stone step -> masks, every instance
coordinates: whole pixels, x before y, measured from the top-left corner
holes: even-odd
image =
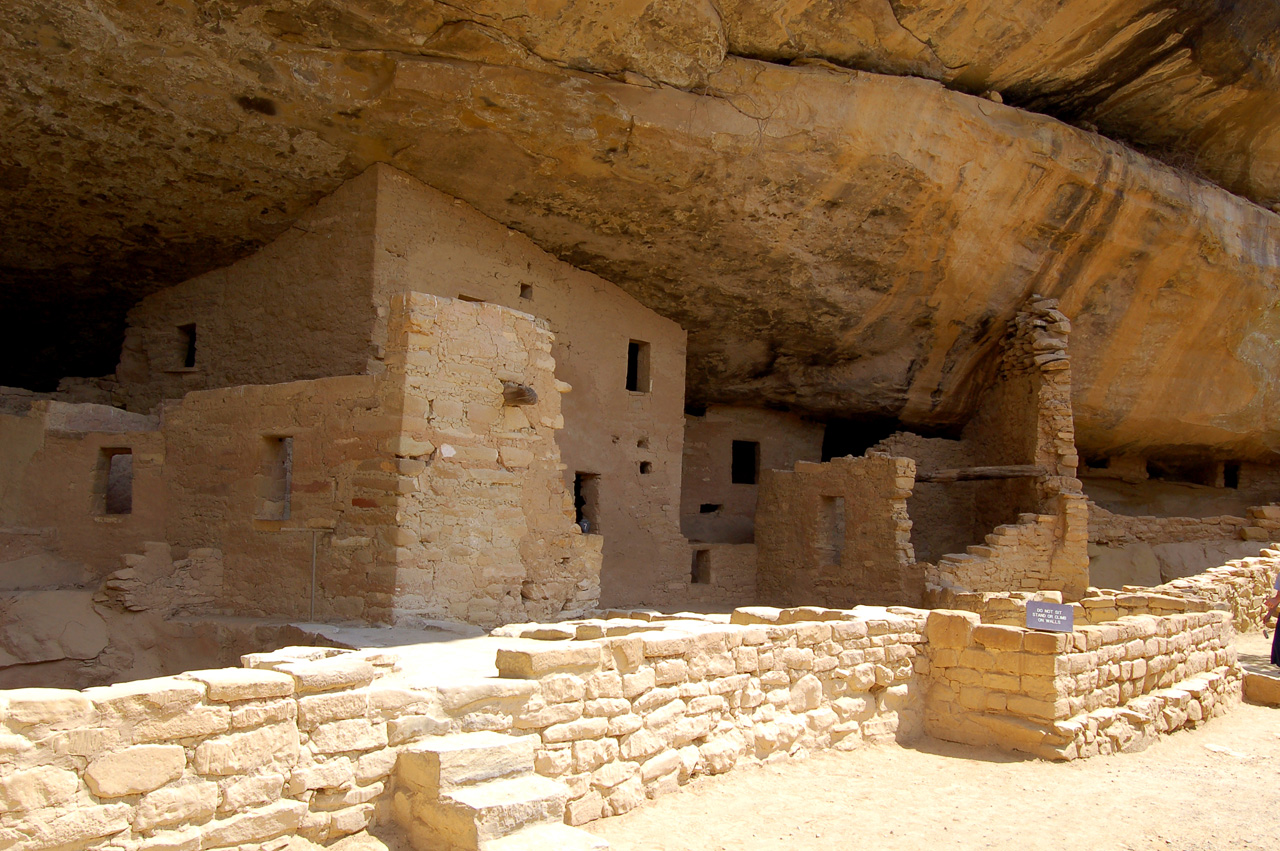
[[[397,778],[428,797],[434,798],[443,791],[516,775],[533,773],[534,755],[540,739],[536,736],[513,736],[490,732],[472,732],[426,738],[402,750],[396,765]]]
[[[1280,676],[1274,676],[1251,672],[1245,672],[1243,686],[1245,699],[1253,703],[1275,706],[1280,706]]]
[[[606,851],[609,847],[608,842],[583,830],[564,824],[547,824],[525,828],[503,838],[488,841],[481,844],[480,851]]]
[[[459,787],[442,792],[438,801],[420,800],[412,807],[416,817],[451,847],[465,851],[480,851],[483,843],[502,838],[527,827],[546,823],[562,824],[569,790],[561,783],[536,775],[491,780],[475,785]]]

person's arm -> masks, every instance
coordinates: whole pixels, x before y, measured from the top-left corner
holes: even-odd
[[[1270,596],[1263,602],[1264,610],[1263,621],[1264,623],[1276,616],[1277,608],[1280,607],[1280,590],[1274,590]]]

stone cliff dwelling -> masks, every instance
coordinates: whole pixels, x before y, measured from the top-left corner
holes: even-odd
[[[1280,571],[1278,261],[1272,79],[1259,72],[1218,81],[1219,65],[1264,66],[1276,47],[1239,42],[1245,11],[1184,12],[1185,68],[1152,51],[1171,25],[1108,7],[1017,20],[1003,36],[950,13],[809,5],[804,13],[751,2],[685,5],[601,23],[574,3],[509,16],[434,3],[209,4],[203,9],[24,2],[0,13],[0,59],[13,131],[0,144],[0,194],[11,212],[0,254],[0,289],[13,330],[1,366],[0,492],[0,849],[512,849],[604,847],[577,826],[625,812],[696,777],[808,752],[933,737],[1064,761],[1133,750],[1227,712],[1241,698],[1280,703],[1280,681],[1241,667],[1236,634],[1261,630],[1260,606]],[[1066,606],[1073,631],[1029,629],[1030,604]],[[1231,119],[1185,93],[1211,77],[1236,110]],[[1042,68],[1076,57],[1051,86]]]

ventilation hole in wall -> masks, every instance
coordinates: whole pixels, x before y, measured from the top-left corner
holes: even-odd
[[[179,342],[179,351],[182,357],[181,366],[185,368],[194,368],[196,364],[197,338],[197,327],[195,323],[178,326]]]
[[[707,406],[700,404],[686,404],[684,408],[685,415],[689,417],[696,417],[700,418],[706,416]]]
[[[520,284],[519,297],[525,300],[533,300],[533,286],[529,284]]]
[[[461,301],[472,303],[483,303],[486,301],[483,299],[460,293],[457,298]]]
[[[1223,487],[1238,490],[1239,484],[1240,464],[1236,462],[1226,462],[1223,466]]]
[[[576,472],[574,480],[574,493],[575,521],[584,533],[599,534],[599,474]]]
[[[816,546],[822,563],[837,566],[841,564],[845,541],[845,498],[823,496],[819,507]]]
[[[133,476],[133,460],[131,448],[106,448],[101,451],[99,465],[99,488],[101,513],[109,515],[123,515],[132,513]]]
[[[290,518],[291,508],[291,488],[293,453],[293,438],[282,436],[265,436],[263,442],[255,518],[263,520],[286,520]]]
[[[754,441],[740,441],[734,440],[732,444],[731,475],[731,482],[735,484],[746,484],[753,485],[757,483],[759,468],[759,443]]]
[[[709,550],[703,549],[693,550],[691,569],[691,584],[711,584],[711,554]]]
[[[647,437],[643,437],[638,439],[636,444],[637,448],[644,449],[648,449],[650,444]]]
[[[627,391],[646,393],[650,391],[650,346],[647,342],[631,340],[628,345],[626,387]]]
[[[647,461],[643,461],[639,463],[639,470],[640,474],[645,475],[649,475],[652,471],[652,463]]]
[[[700,509],[699,510],[701,514],[711,514],[718,513],[722,508],[722,504],[717,504],[705,503],[700,505]]]

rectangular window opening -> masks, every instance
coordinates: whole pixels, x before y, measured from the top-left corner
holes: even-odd
[[[178,326],[178,330],[180,342],[180,352],[182,356],[181,367],[186,368],[194,368],[196,364],[197,340],[197,327],[195,323]]]
[[[759,443],[754,441],[740,441],[734,440],[732,444],[731,480],[735,484],[746,484],[753,485],[757,483],[759,468]]]
[[[100,513],[108,515],[126,515],[132,513],[133,482],[133,465],[132,450],[128,448],[103,448],[101,452],[99,466],[99,479]]]
[[[640,474],[645,475],[649,475],[652,471],[652,463],[647,461],[643,461],[639,463],[639,470]]]
[[[845,497],[824,497],[820,501],[816,545],[819,558],[823,564],[838,566],[842,563],[842,556],[845,544]]]
[[[1236,462],[1226,462],[1223,466],[1223,486],[1226,488],[1235,489],[1239,489],[1240,464]]]
[[[264,436],[258,486],[256,518],[262,520],[286,520],[290,518],[291,506],[291,489],[293,454],[293,438],[282,436]]]
[[[599,474],[576,472],[574,480],[574,493],[575,521],[584,533],[599,534]]]
[[[701,514],[714,514],[719,512],[722,508],[722,504],[715,504],[707,503],[705,504],[701,504],[699,510]]]
[[[693,550],[691,569],[691,584],[711,584],[711,551],[704,549]]]
[[[631,340],[628,345],[626,388],[628,391],[646,393],[650,391],[650,344],[646,342]]]
[[[519,297],[525,300],[533,300],[533,286],[529,284],[520,284]]]

